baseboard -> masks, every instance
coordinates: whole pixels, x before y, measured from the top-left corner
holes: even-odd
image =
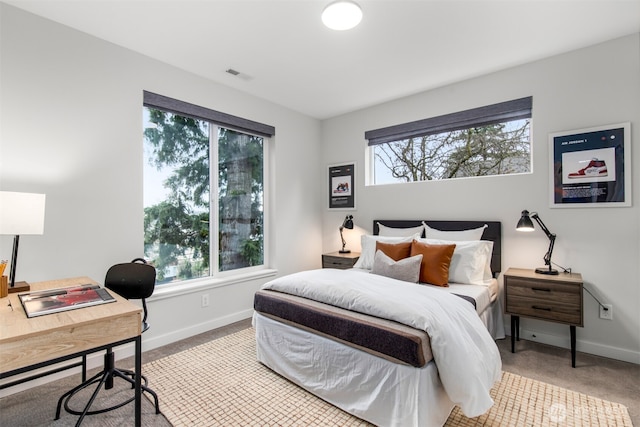
[[[249,309],[225,316],[213,319],[209,321],[194,325],[178,330],[159,336],[147,339],[143,341],[143,351],[146,351],[161,347],[193,336],[202,333],[215,329],[243,320],[253,317],[254,309]],[[130,355],[134,355],[132,351]]]
[[[635,352],[630,350],[601,344],[578,339],[576,341],[576,351],[613,359],[636,364],[640,364],[640,352]],[[553,346],[563,348],[570,349],[570,340],[568,328],[566,335],[559,335],[551,334],[529,329],[521,328],[520,334],[520,338]],[[510,325],[505,325],[505,329],[511,336]]]

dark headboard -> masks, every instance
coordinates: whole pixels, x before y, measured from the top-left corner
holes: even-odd
[[[448,231],[455,231],[464,230],[482,227],[486,223],[488,227],[483,231],[482,240],[489,240],[494,242],[491,264],[491,269],[495,278],[501,271],[501,222],[497,221],[445,221],[441,220],[437,221],[427,220],[373,220],[373,235],[379,234],[379,230],[378,223],[389,227],[400,228],[418,227],[424,222],[431,227],[439,230]]]

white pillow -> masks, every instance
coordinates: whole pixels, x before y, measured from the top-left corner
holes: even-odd
[[[405,237],[412,236],[418,234],[420,238],[425,228],[424,224],[416,227],[402,228],[389,227],[382,224],[378,223],[379,233],[377,234],[381,236],[392,237]]]
[[[492,279],[491,264],[493,245],[492,241],[479,240],[475,241],[452,241],[433,239],[419,239],[417,240],[429,244],[456,244],[449,268],[449,282],[454,283],[482,285],[486,284]]]
[[[425,233],[427,239],[434,239],[447,240],[456,242],[461,241],[477,241],[481,240],[484,229],[489,226],[485,224],[484,226],[474,229],[455,231],[447,231],[439,230],[429,227],[424,221]]]
[[[353,267],[356,268],[371,270],[373,266],[374,258],[376,250],[376,242],[380,241],[384,243],[398,243],[409,242],[420,237],[419,233],[408,237],[388,237],[376,235],[361,235],[361,253],[358,260]]]
[[[388,277],[412,283],[418,283],[420,275],[420,271],[423,255],[421,254],[395,261],[380,250],[377,250],[375,256],[371,273]]]

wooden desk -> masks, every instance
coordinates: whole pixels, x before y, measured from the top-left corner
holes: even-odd
[[[7,297],[0,299],[0,379],[68,360],[102,350],[111,345],[135,342],[135,370],[136,374],[135,397],[135,426],[141,426],[141,315],[143,309],[111,291],[117,302],[83,308],[31,318],[27,318],[17,294],[11,294]],[[97,283],[86,276],[77,278],[31,283],[31,290],[39,290]]]

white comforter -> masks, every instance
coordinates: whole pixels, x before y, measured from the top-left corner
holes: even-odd
[[[319,269],[292,274],[266,283],[263,288],[300,296],[355,311],[393,320],[425,331],[429,334],[435,362],[444,388],[450,399],[459,406],[467,417],[474,417],[485,413],[494,403],[488,392],[501,375],[501,361],[498,348],[479,318],[472,305],[459,297],[423,286],[354,270]]]

